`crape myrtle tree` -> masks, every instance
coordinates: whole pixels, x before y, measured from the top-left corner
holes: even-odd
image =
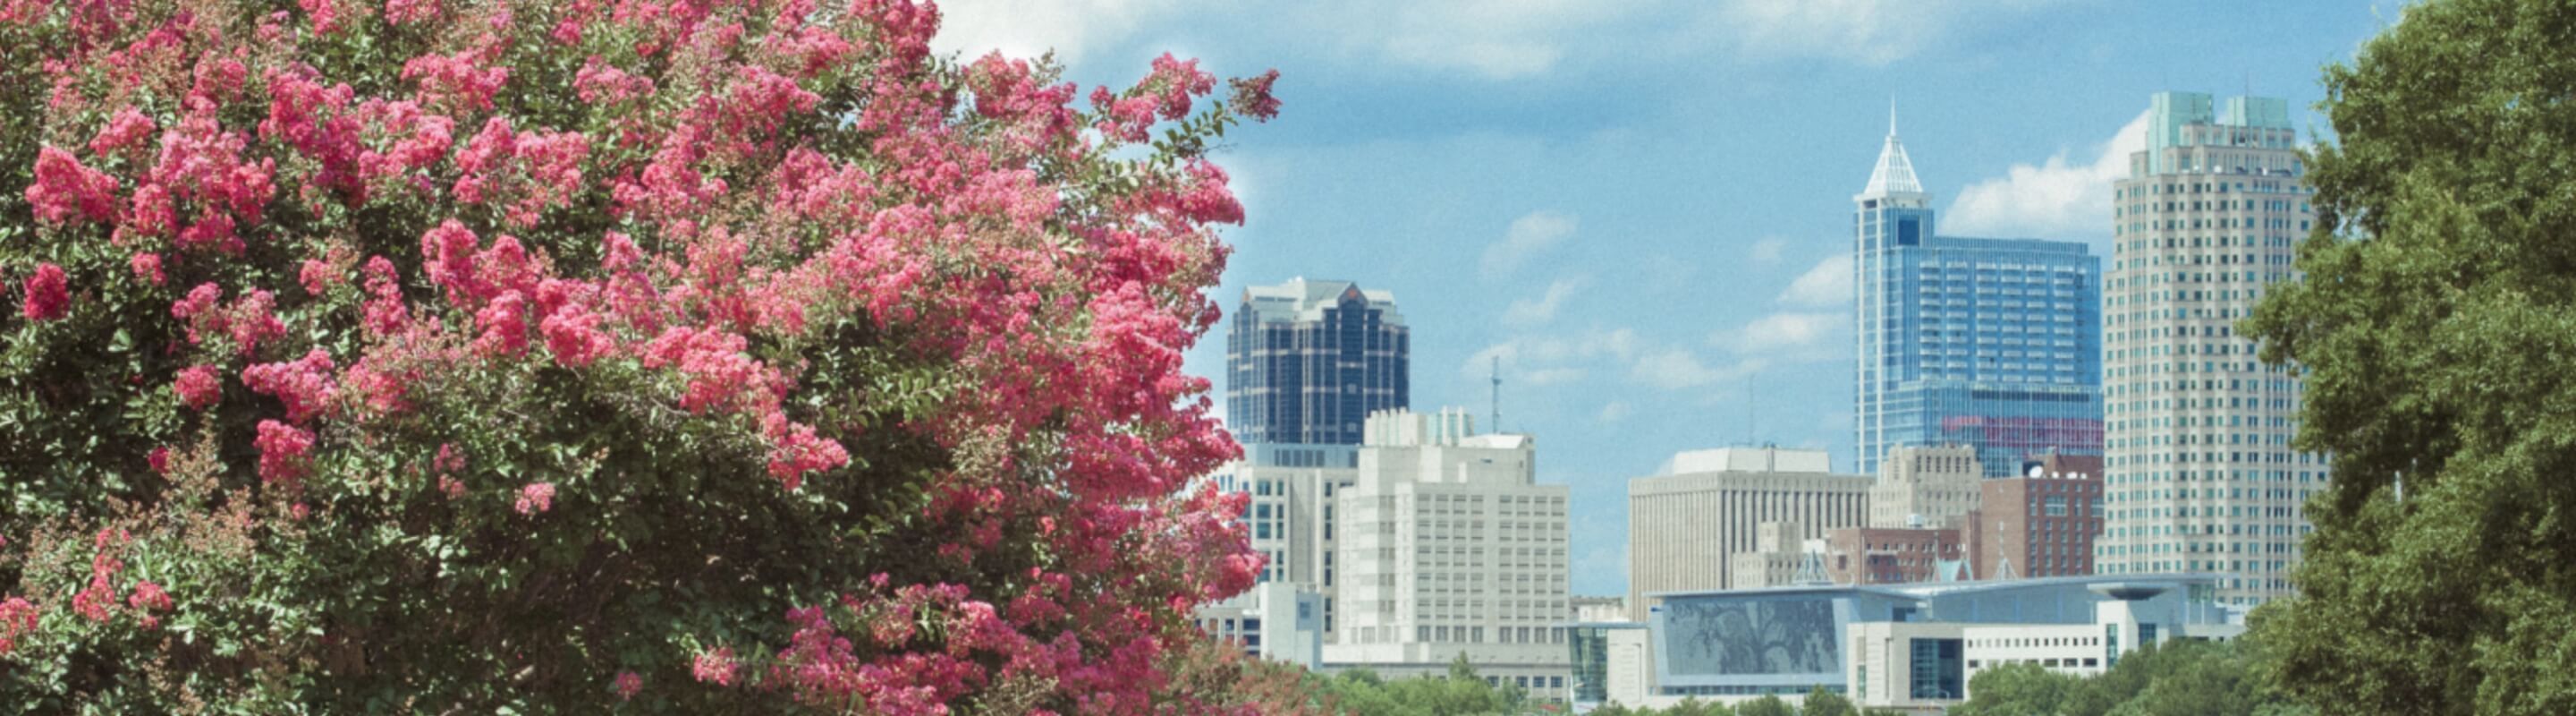
[[[2313,151],[2310,175],[2319,225],[2298,249],[2302,280],[2275,288],[2244,328],[2264,343],[2264,359],[2303,366],[2307,383],[2298,446],[2331,454],[2332,484],[2308,508],[2316,527],[2294,579],[2302,595],[2255,611],[2255,631],[2275,653],[2281,687],[2325,713],[2576,714],[2576,440],[2576,167],[2576,52],[2576,7],[2545,0],[2441,0],[2413,5],[2347,63],[2326,69],[2324,110],[2336,140]]]
[[[1261,562],[1231,518],[1240,505],[1189,480],[1237,454],[1180,356],[1218,317],[1208,297],[1227,251],[1211,227],[1244,218],[1209,150],[1231,123],[1275,115],[1271,73],[1222,86],[1194,62],[1162,57],[1131,88],[1078,91],[1050,61],[934,57],[935,7],[901,0],[572,0],[522,3],[443,0],[0,0],[0,411],[0,701],[38,711],[274,713],[537,712],[1173,713],[1252,708],[1174,670],[1192,606],[1246,589]]]

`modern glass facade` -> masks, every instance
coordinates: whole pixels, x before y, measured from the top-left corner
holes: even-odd
[[[1958,444],[1974,446],[1987,477],[2011,476],[2032,454],[2102,455],[2100,260],[2082,243],[2023,239],[1991,239],[1938,236],[1929,194],[1922,189],[1900,142],[1891,132],[1869,185],[1856,197],[1854,260],[1858,356],[1855,415],[1860,473],[1875,474],[1889,447]]]
[[[2100,575],[2191,570],[2228,573],[2218,588],[2221,601],[2247,606],[2294,593],[2288,579],[2310,525],[2304,515],[2305,500],[2328,484],[2324,457],[2291,448],[2304,388],[2296,370],[2261,364],[2253,340],[2232,333],[2273,283],[2296,280],[2294,243],[2309,232],[2313,217],[2296,135],[2285,99],[2234,97],[2217,107],[2207,94],[2168,92],[2152,96],[2146,149],[2131,156],[2131,174],[2115,183],[2114,254],[2105,290],[2107,435],[2105,532],[2096,541],[2095,568]]]
[[[1366,416],[1376,411],[1409,407],[1409,333],[1388,292],[1365,290],[1347,281],[1312,281],[1300,278],[1281,285],[1248,287],[1228,335],[1228,380],[1226,391],[1228,426],[1242,444],[1359,445]]]

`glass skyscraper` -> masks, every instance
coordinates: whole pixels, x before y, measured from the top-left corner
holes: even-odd
[[[2286,575],[2299,559],[2301,538],[2312,530],[2302,511],[2307,498],[2327,485],[2325,460],[2289,447],[2304,389],[2296,371],[2260,364],[2253,341],[2232,333],[2273,282],[2296,280],[2294,243],[2308,232],[2314,216],[2286,100],[2239,96],[2214,109],[2207,94],[2167,92],[2152,96],[2146,149],[2131,156],[2129,176],[2115,183],[2115,251],[2106,289],[2108,437],[2105,533],[2096,539],[2096,573],[2215,572],[2228,575],[2218,586],[2220,600],[2245,606],[2293,593]]]
[[[1280,285],[1248,287],[1228,335],[1227,420],[1237,440],[1246,445],[1356,445],[1361,443],[1365,418],[1375,411],[1409,407],[1409,332],[1389,292],[1363,289],[1352,282],[1296,279]]]
[[[2015,475],[2027,457],[2039,453],[2102,455],[2100,260],[2082,243],[2025,239],[1962,238],[1936,235],[1934,211],[1892,126],[1866,189],[1856,196],[1854,260],[1858,354],[1855,421],[1861,474],[1876,474],[1889,447],[1956,444],[1975,447],[1985,476]]]

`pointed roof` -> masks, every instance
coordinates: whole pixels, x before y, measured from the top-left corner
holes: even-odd
[[[1864,197],[1879,198],[1902,194],[1924,194],[1923,189],[1917,178],[1906,151],[1895,133],[1891,130],[1867,185],[1861,193]]]
[[[1925,193],[1917,177],[1910,160],[1897,134],[1895,112],[1891,101],[1890,129],[1880,156],[1867,185],[1854,199],[1911,199],[1928,201],[1929,195]]]

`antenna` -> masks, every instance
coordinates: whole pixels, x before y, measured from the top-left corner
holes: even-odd
[[[1491,432],[1498,434],[1502,432],[1501,428],[1499,408],[1499,389],[1502,383],[1499,377],[1499,355],[1491,356],[1492,364],[1490,377],[1491,385]]]
[[[1889,136],[1893,137],[1897,135],[1896,106],[1895,94],[1891,93],[1890,98],[1890,125]]]

